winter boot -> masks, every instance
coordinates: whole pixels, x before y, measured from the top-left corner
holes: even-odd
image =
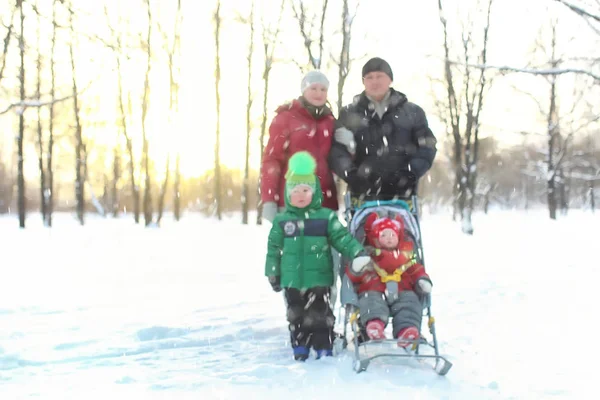
[[[406,348],[412,345],[414,341],[419,338],[419,330],[415,327],[408,327],[403,329],[399,332],[397,336],[398,342],[398,346],[401,347]]]
[[[305,361],[308,359],[309,353],[309,348],[305,346],[294,346],[293,349],[294,359],[297,361]]]
[[[329,357],[333,356],[333,353],[331,349],[323,349],[321,350],[316,350],[316,359],[319,359],[323,357]]]
[[[385,326],[384,322],[378,319],[375,319],[368,322],[366,326],[366,331],[369,339],[374,340],[381,340],[385,339],[385,334],[384,332]]]

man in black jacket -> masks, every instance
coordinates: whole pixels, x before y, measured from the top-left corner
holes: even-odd
[[[372,58],[363,66],[362,74],[365,90],[354,98],[354,102],[341,110],[333,144],[329,157],[330,168],[342,179],[347,182],[351,193],[355,196],[359,195],[365,199],[388,199],[409,196],[417,181],[430,169],[436,154],[436,139],[429,127],[425,113],[421,107],[408,101],[404,94],[391,88],[393,74],[390,65],[382,58]]]

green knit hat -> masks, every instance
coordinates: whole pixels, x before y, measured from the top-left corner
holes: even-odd
[[[309,152],[301,151],[293,154],[288,163],[288,170],[285,176],[286,180],[286,193],[290,193],[293,189],[295,187],[302,184],[309,185],[315,194],[317,186],[317,176],[315,175],[316,169],[316,161]]]

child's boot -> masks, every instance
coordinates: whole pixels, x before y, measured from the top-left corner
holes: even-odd
[[[333,356],[333,353],[331,349],[319,349],[321,350],[316,350],[316,359],[319,359],[323,357],[329,357]]]
[[[297,361],[305,361],[308,359],[309,353],[309,348],[305,346],[294,346],[293,349],[294,359]]]
[[[411,346],[415,340],[419,338],[419,330],[415,327],[408,327],[403,329],[399,332],[397,336],[398,342],[398,346],[405,348]]]
[[[368,337],[372,340],[381,340],[385,339],[385,332],[384,334],[385,325],[382,320],[375,319],[368,322],[366,326],[366,330]]]

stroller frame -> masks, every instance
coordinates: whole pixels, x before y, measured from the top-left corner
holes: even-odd
[[[440,355],[435,326],[435,321],[431,308],[431,294],[421,296],[421,302],[424,311],[423,316],[427,318],[427,323],[432,339],[432,343],[426,340],[421,334],[419,338],[412,341],[411,349],[398,348],[396,339],[368,340],[361,343],[359,339],[362,334],[359,323],[360,310],[352,304],[341,304],[345,309],[342,343],[342,349],[347,348],[348,343],[347,328],[350,323],[353,334],[354,356],[353,369],[359,373],[367,370],[371,360],[381,357],[395,357],[413,359],[425,364],[426,360],[434,360],[433,370],[442,377],[449,372],[453,364],[444,357]],[[416,243],[419,262],[424,264],[424,257],[420,224],[418,216],[419,204],[415,190],[408,199],[380,200],[368,201],[357,206],[352,206],[352,198],[349,192],[345,194],[345,219],[349,228],[354,215],[358,210],[378,207],[383,205],[400,206],[407,210],[414,218],[418,232]],[[361,349],[376,345],[388,345],[392,343],[396,346],[395,351],[388,351],[360,358]],[[420,346],[426,346],[433,349],[434,354],[419,354]],[[343,266],[340,270],[340,275],[344,274]]]

